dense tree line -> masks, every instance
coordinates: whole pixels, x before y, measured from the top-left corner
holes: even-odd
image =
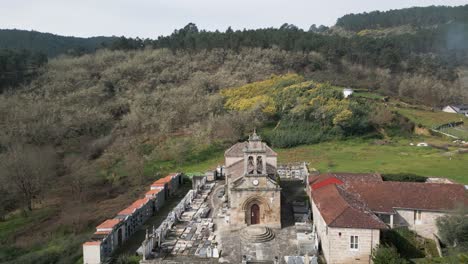
[[[86,38],[62,36],[49,33],[45,33],[34,31],[11,29],[0,29],[0,49],[9,49],[20,50],[25,49],[35,53],[43,53],[50,57],[54,57],[61,54],[81,55],[85,53],[94,52],[95,50],[106,46],[116,39],[116,37],[96,37]]]
[[[12,88],[30,81],[37,75],[41,66],[47,63],[48,60],[46,55],[42,53],[33,53],[27,50],[20,50],[22,51],[4,49],[0,49],[0,94],[5,89]]]
[[[272,28],[249,30],[233,30],[229,28],[224,32],[199,30],[195,24],[191,23],[168,36],[162,36],[155,40],[128,39],[122,38],[112,44],[113,49],[140,49],[146,47],[193,51],[220,49],[238,51],[243,48],[277,48],[288,51],[294,51],[306,53],[313,51],[324,55],[327,62],[332,63],[339,69],[342,60],[368,67],[379,67],[389,69],[393,72],[404,72],[417,73],[434,76],[444,80],[453,80],[457,79],[455,67],[466,64],[468,45],[468,33],[466,24],[454,24],[442,26],[438,28],[421,30],[414,34],[406,34],[390,36],[379,38],[355,35],[351,37],[347,37],[336,34],[323,34],[316,31],[305,31],[290,24],[285,24],[279,28]]]
[[[443,6],[415,7],[403,9],[386,11],[375,11],[367,13],[355,14],[348,14],[338,19],[336,25],[352,31],[358,31],[366,29],[373,29],[395,27],[405,25],[410,25],[416,27],[424,27],[444,24],[449,23],[468,23],[468,5],[462,6],[455,6],[457,7]]]

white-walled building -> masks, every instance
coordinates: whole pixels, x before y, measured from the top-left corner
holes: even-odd
[[[116,249],[127,239],[127,235],[124,222],[120,219],[108,219],[96,227],[96,231],[90,241],[83,243],[83,260],[85,264],[99,264],[105,261],[112,253]]]
[[[348,98],[350,96],[354,93],[354,90],[350,88],[344,88],[343,90],[343,94],[344,98]]]
[[[446,105],[442,110],[443,112],[452,113],[462,114],[466,116],[468,116],[468,105]]]

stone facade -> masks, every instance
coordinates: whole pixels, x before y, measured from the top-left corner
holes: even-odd
[[[327,263],[332,264],[371,263],[371,258],[372,250],[379,244],[380,234],[380,229],[339,228],[328,227],[325,222],[313,200],[311,198],[312,211],[314,216],[313,221],[315,230],[317,234],[317,238],[319,239],[322,250]],[[351,249],[351,236],[358,236],[358,249]]]
[[[435,233],[437,236],[438,230],[436,224],[436,219],[447,214],[448,213],[430,211],[418,210],[400,209],[396,209],[397,213],[396,215],[394,224],[397,226],[407,226],[411,230],[415,231],[419,235],[429,239],[433,239]]]
[[[274,179],[276,175],[276,153],[272,150],[254,133],[247,142],[239,143],[227,150],[225,154],[226,180],[228,204],[230,208],[230,222],[233,228],[241,228],[249,225],[258,224],[275,228],[281,228],[281,189]]]

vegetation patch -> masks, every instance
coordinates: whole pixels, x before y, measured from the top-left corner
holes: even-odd
[[[399,254],[403,257],[408,259],[413,258],[420,258],[425,257],[424,247],[424,243],[422,238],[418,237],[415,233],[411,231],[406,228],[393,228],[395,229],[386,230],[382,232],[382,239],[381,237],[382,244],[390,245],[396,248]]]
[[[453,113],[449,113],[438,111],[425,110],[421,109],[411,108],[395,107],[395,110],[402,115],[408,118],[413,122],[418,125],[424,126],[428,128],[434,128],[434,127],[449,123],[461,121],[468,121],[468,119],[462,115],[455,114]]]
[[[382,177],[384,181],[389,181],[408,182],[425,182],[427,179],[427,177],[416,175],[414,174],[402,173],[400,174],[383,174]]]

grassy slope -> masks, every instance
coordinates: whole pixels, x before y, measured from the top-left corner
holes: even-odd
[[[423,176],[447,177],[468,185],[468,154],[444,155],[446,152],[434,148],[409,146],[411,142],[416,143],[425,141],[439,145],[448,143],[445,139],[434,137],[424,137],[413,140],[405,139],[395,140],[392,144],[384,145],[376,145],[373,140],[362,140],[356,139],[344,141],[327,142],[311,145],[306,145],[288,149],[275,149],[278,153],[279,163],[302,161],[310,162],[309,166],[323,172],[329,171],[397,173],[411,173]],[[438,125],[463,119],[463,116],[442,112],[435,112],[418,109],[393,106],[394,110],[405,116],[415,123],[429,128]],[[199,173],[223,163],[223,152],[220,151],[212,154],[210,159],[192,164],[178,167],[180,171],[191,173]],[[359,92],[355,95],[375,100],[383,97],[377,93]],[[451,152],[457,148],[451,148]]]
[[[468,183],[468,177],[466,173],[468,170],[468,155],[458,155],[451,157],[443,156],[441,151],[436,149],[410,146],[409,141],[405,140],[398,141],[390,145],[376,145],[369,141],[354,140],[350,141],[330,142],[307,146],[302,146],[290,149],[282,149],[278,150],[279,158],[279,162],[288,162],[304,160],[310,162],[310,166],[321,171],[375,172],[386,173],[412,173],[424,176],[438,176],[451,178],[460,182]]]
[[[407,117],[416,124],[420,124],[428,128],[432,128],[432,127],[452,122],[463,121],[467,122],[468,118],[466,118],[462,115],[455,114],[438,111],[435,112],[409,108],[395,107],[395,110],[399,113]]]
[[[278,153],[279,163],[302,161],[310,162],[309,166],[323,172],[329,171],[397,173],[412,173],[424,176],[430,176],[447,177],[468,185],[468,154],[462,155],[457,155],[450,157],[442,155],[444,152],[437,149],[411,146],[409,145],[410,141],[406,140],[400,140],[388,145],[379,145],[373,144],[373,141],[357,140],[348,140],[346,141],[327,142],[312,145],[308,145],[287,149],[275,149]],[[190,166],[180,167],[186,172],[201,172],[222,163],[222,155],[221,151],[218,158],[211,159]]]

